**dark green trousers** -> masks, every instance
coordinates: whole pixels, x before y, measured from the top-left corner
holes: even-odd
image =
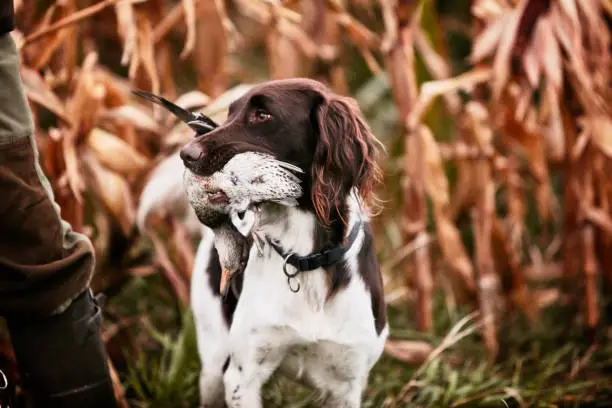
[[[70,225],[62,219],[49,182],[40,167],[38,152],[34,137],[32,117],[19,74],[19,56],[14,42],[10,34],[2,34],[0,38],[0,315],[7,318],[30,318],[43,317],[60,312],[70,305],[71,300],[88,288],[92,275],[95,262],[93,248],[87,237],[72,230]]]

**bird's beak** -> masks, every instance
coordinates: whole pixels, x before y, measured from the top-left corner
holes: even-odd
[[[221,276],[220,285],[220,293],[222,297],[225,297],[229,288],[229,284],[231,276],[231,272],[227,269],[223,269]]]
[[[201,113],[193,113],[186,110],[171,102],[164,98],[145,91],[137,90],[131,90],[134,94],[139,96],[162,107],[171,113],[195,131],[197,135],[202,135],[210,132],[219,126],[218,124],[208,117]]]

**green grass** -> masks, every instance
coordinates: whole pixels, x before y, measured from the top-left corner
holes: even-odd
[[[501,330],[501,357],[494,364],[488,361],[475,326],[477,320],[468,318],[468,310],[447,311],[441,299],[436,299],[436,324],[433,334],[424,334],[414,331],[410,304],[403,305],[401,309],[389,307],[392,339],[425,340],[441,351],[436,358],[420,366],[410,366],[385,354],[374,368],[363,401],[363,407],[516,407],[594,406],[589,401],[597,400],[597,407],[612,401],[612,369],[612,345],[603,340],[593,349],[567,311],[557,308],[545,311],[539,324],[532,328],[520,316],[506,315]],[[112,308],[130,314],[150,316],[150,322],[143,327],[130,326],[127,330],[139,338],[142,345],[126,355],[127,366],[120,370],[132,407],[196,407],[198,399],[198,378],[199,366],[192,316],[188,309],[181,312],[172,305],[171,296],[160,295],[166,291],[161,279],[155,278],[139,279],[111,301]],[[274,377],[263,389],[265,407],[316,407],[316,394],[285,378]]]

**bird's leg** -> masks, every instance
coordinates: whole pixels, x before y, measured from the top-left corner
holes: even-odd
[[[230,285],[230,281],[232,276],[229,270],[230,269],[223,269],[221,277],[220,286],[220,293],[222,297],[222,298],[226,298]]]
[[[263,248],[264,250],[265,241],[258,232],[254,232],[252,233],[253,237],[253,241],[257,249],[260,256],[264,254]]]
[[[252,205],[252,210],[254,214],[254,224],[252,228],[251,233],[253,237],[253,241],[257,249],[260,256],[263,256],[264,252],[265,240],[259,232],[258,229],[260,218],[261,209],[258,203]]]

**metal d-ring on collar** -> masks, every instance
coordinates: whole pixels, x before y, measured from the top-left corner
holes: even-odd
[[[347,244],[334,247],[326,250],[320,251],[301,257],[290,251],[285,251],[280,245],[278,241],[267,237],[268,242],[283,259],[283,271],[287,278],[289,287],[292,292],[297,293],[300,289],[300,284],[298,281],[296,287],[292,286],[292,281],[299,273],[316,269],[330,266],[342,260],[345,254],[353,245],[357,237],[362,225],[362,221],[358,220],[354,225],[349,235]],[[295,268],[295,272],[291,273],[286,269],[288,264]]]
[[[294,293],[296,293],[300,290],[301,286],[299,281],[297,282],[297,286],[294,290],[292,283],[292,280],[298,275],[300,271],[298,269],[292,274],[287,271],[287,266],[289,258],[294,254],[291,251],[285,258],[283,264],[283,271],[287,278],[287,282],[290,290]]]

